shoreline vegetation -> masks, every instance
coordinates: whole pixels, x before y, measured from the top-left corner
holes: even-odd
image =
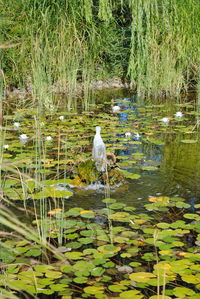
[[[200,51],[199,47],[200,25],[200,3],[192,0],[186,2],[182,0],[170,1],[163,0],[143,1],[134,0],[124,1],[110,0],[93,1],[89,0],[79,1],[68,1],[64,0],[43,2],[36,0],[14,1],[8,0],[1,2],[2,19],[1,26],[2,35],[0,48],[1,60],[1,79],[6,90],[29,87],[31,86],[32,100],[34,104],[42,103],[45,108],[52,106],[54,101],[53,93],[55,89],[67,93],[68,97],[66,107],[71,108],[77,88],[81,83],[83,96],[82,105],[87,108],[89,93],[92,82],[107,82],[115,78],[120,78],[121,83],[129,86],[139,95],[158,97],[178,97],[181,92],[187,92],[189,88],[199,86],[199,69]]]

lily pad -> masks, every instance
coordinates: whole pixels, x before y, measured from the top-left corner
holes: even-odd
[[[120,170],[125,177],[131,179],[138,179],[142,176],[138,174],[134,174],[129,172],[125,170]]]
[[[43,190],[37,193],[31,195],[29,196],[33,199],[37,199],[54,198],[68,198],[73,195],[73,192],[66,190],[59,190],[58,187],[44,187]]]
[[[157,276],[152,273],[146,272],[136,272],[138,273],[133,273],[129,275],[129,278],[134,281],[139,282],[148,282],[151,278],[155,278]]]
[[[84,288],[84,292],[87,294],[95,295],[96,294],[102,294],[104,290],[104,287],[102,286],[89,286]]]
[[[75,260],[82,259],[83,253],[81,252],[75,251],[73,252],[69,252],[65,253],[65,256],[69,259]]]
[[[184,139],[186,140],[181,140],[182,143],[188,144],[192,144],[197,143],[197,140],[191,139]]]

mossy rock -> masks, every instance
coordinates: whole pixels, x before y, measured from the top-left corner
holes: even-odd
[[[108,175],[109,183],[112,187],[113,186],[120,184],[124,184],[126,181],[125,177],[123,175],[120,171],[119,169],[115,168],[113,169],[108,169]],[[106,184],[107,180],[107,175],[105,174],[103,174],[102,177],[103,184]]]
[[[93,182],[97,182],[98,181],[100,176],[100,172],[96,170],[95,162],[91,160],[85,160],[87,161],[80,162],[77,169],[78,176],[79,176],[82,182],[87,182],[85,183],[89,184]]]

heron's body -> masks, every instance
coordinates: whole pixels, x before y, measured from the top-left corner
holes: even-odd
[[[96,163],[97,170],[101,171],[105,171],[106,169],[106,148],[104,143],[102,139],[100,133],[101,129],[98,125],[96,128],[96,133],[93,141],[93,145],[92,156]]]

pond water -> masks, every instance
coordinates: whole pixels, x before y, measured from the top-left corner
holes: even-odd
[[[187,104],[172,105],[170,109],[168,103],[155,105],[139,105],[137,97],[117,99],[116,103],[121,109],[114,117],[116,123],[112,127],[110,136],[108,137],[106,132],[102,134],[107,144],[115,147],[115,153],[119,159],[121,167],[131,172],[140,174],[142,176],[137,180],[129,180],[128,185],[124,188],[118,188],[111,191],[111,197],[135,206],[141,209],[149,196],[168,196],[185,197],[192,206],[199,200],[200,167],[200,151],[198,139],[198,135],[195,125],[198,120],[198,115],[194,110],[194,106]],[[85,207],[90,208],[94,203],[94,196],[96,200],[94,204],[100,207],[102,195],[100,191],[88,195],[87,193],[79,195],[77,193],[74,199],[77,205],[84,199],[84,203]],[[176,111],[182,111],[184,117],[175,117]],[[169,117],[169,123],[165,124],[162,120],[163,117]],[[106,130],[109,125],[105,124]],[[129,138],[125,138],[128,134]]]
[[[49,179],[58,180],[70,177],[76,161],[91,158],[92,146],[92,141],[95,134],[95,129],[97,125],[101,126],[101,135],[106,145],[107,151],[115,154],[119,168],[141,176],[137,179],[127,179],[127,183],[115,188],[111,187],[110,196],[118,201],[135,206],[141,211],[149,196],[165,196],[184,197],[192,206],[198,202],[200,193],[200,150],[198,126],[196,126],[199,116],[194,105],[186,99],[184,102],[176,104],[169,100],[164,103],[152,104],[151,101],[145,103],[142,99],[127,92],[125,97],[124,93],[108,93],[104,96],[100,93],[96,99],[97,105],[91,107],[91,111],[68,112],[63,111],[48,113],[44,116],[25,110],[17,110],[14,115],[5,115],[5,127],[3,155],[4,167],[8,166],[14,170],[4,172],[2,178],[5,195],[11,200],[26,199],[29,206],[33,203],[29,199],[35,191],[26,189],[28,177],[33,177],[44,183]],[[102,199],[106,197],[104,188],[92,189],[76,188],[71,190],[74,194],[65,201],[66,208],[80,206],[86,209],[102,207]],[[113,112],[113,106],[118,106],[117,113]],[[175,116],[176,112],[182,112],[182,116]]]
[[[125,94],[109,93],[104,97],[100,93],[90,111],[68,112],[63,108],[57,111],[45,112],[22,109],[5,115],[1,155],[1,173],[0,246],[0,264],[2,265],[0,275],[0,297],[8,292],[13,291],[21,298],[60,298],[64,299],[93,298],[101,299],[116,298],[154,299],[158,298],[199,298],[200,280],[199,273],[200,249],[200,219],[199,188],[200,176],[199,113],[195,106],[187,99],[181,103],[145,101],[127,92]],[[109,170],[119,174],[124,183],[113,184],[110,176],[110,187],[99,184],[85,184],[81,178],[80,165],[95,165],[92,161],[92,146],[96,126],[101,126],[101,135],[108,153],[113,157],[114,167]],[[91,168],[93,172],[87,172],[90,178],[95,176],[96,169]]]

